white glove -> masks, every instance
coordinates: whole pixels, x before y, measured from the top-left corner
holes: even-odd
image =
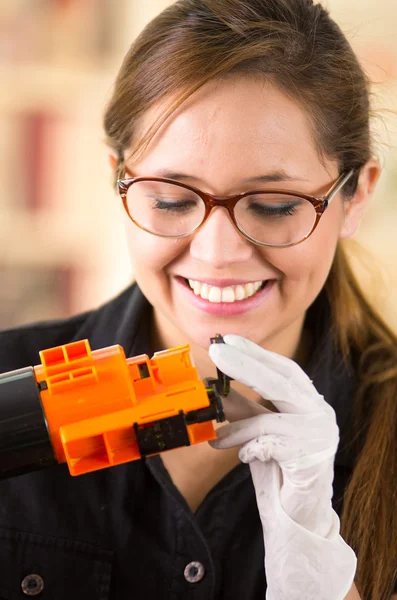
[[[265,567],[267,582],[266,600],[344,600],[353,583],[357,562],[354,552],[339,535],[340,521],[331,504],[334,459],[339,441],[339,433],[334,411],[318,393],[309,378],[294,361],[264,349],[241,337],[234,335],[224,335],[225,344],[212,344],[208,353],[215,364],[223,373],[253,389],[264,398],[270,400],[280,413],[274,413],[261,406],[262,414],[251,417],[250,401],[246,400],[248,417],[217,429],[217,439],[211,442],[212,446],[220,449],[243,445],[238,453],[242,462],[249,463],[263,529],[265,548]],[[223,402],[228,417],[228,397]]]

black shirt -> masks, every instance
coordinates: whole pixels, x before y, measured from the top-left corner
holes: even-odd
[[[25,598],[33,592],[45,600],[125,600],[151,600],[155,598],[171,600],[264,600],[265,594],[264,553],[262,531],[248,464],[240,464],[214,487],[194,515],[172,481],[159,456],[149,458],[75,477],[70,476],[65,464],[0,482],[0,599],[13,600]],[[151,306],[135,284],[101,308],[66,320],[29,325],[0,333],[0,372],[38,364],[40,350],[87,338],[93,350],[120,343],[127,356],[153,353],[150,343]],[[309,312],[308,320],[315,339],[315,352],[307,370],[317,389],[335,409],[342,439],[335,459],[334,508],[340,513],[343,494],[353,466],[353,459],[347,448],[355,381],[333,349],[331,331],[324,331],[324,298],[321,294]]]

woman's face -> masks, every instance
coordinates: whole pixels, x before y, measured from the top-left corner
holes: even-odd
[[[187,342],[208,349],[210,337],[217,333],[236,333],[281,354],[294,356],[298,347],[305,313],[322,288],[330,270],[338,238],[344,233],[345,219],[343,202],[339,194],[327,209],[313,234],[301,244],[287,248],[261,247],[244,238],[234,227],[225,209],[217,206],[199,230],[188,237],[177,239],[165,239],[141,230],[126,215],[126,225],[132,263],[137,282],[154,308],[157,340],[164,348]],[[320,196],[326,193],[339,174],[335,163],[320,160],[307,117],[298,104],[269,83],[238,77],[210,84],[200,91],[162,127],[139,162],[127,162],[128,169],[135,176],[171,177],[218,196],[225,196],[256,189],[279,188]],[[197,297],[186,280],[196,281],[220,288],[233,285],[267,281],[266,287],[249,298],[229,303],[216,303]],[[149,110],[141,126],[145,129],[154,119],[154,110]]]

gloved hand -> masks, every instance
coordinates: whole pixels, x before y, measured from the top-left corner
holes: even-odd
[[[224,335],[224,344],[212,344],[208,353],[217,367],[225,374],[253,389],[264,398],[270,400],[279,412],[274,413],[261,406],[261,414],[251,417],[250,402],[246,400],[248,417],[217,429],[217,439],[210,443],[214,448],[227,448],[243,445],[238,454],[242,462],[249,463],[264,535],[265,551],[265,567],[267,582],[267,600],[344,600],[353,583],[357,562],[355,554],[339,534],[340,521],[331,504],[334,460],[339,440],[339,433],[334,411],[316,390],[308,377],[294,361],[266,350],[237,335]],[[222,400],[228,417],[228,396]]]

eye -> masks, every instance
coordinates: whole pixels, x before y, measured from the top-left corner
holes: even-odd
[[[151,208],[163,211],[172,212],[176,212],[180,213],[195,209],[197,206],[197,201],[193,200],[178,200],[166,201],[162,199],[153,197],[154,201]]]
[[[301,209],[305,207],[307,203],[304,199],[282,195],[263,194],[263,196],[258,194],[254,196],[251,196],[245,199],[245,210],[260,217],[269,218],[279,218],[297,215]]]
[[[279,217],[288,216],[292,216],[297,213],[297,209],[295,205],[290,204],[274,206],[261,204],[252,203],[249,209],[259,215],[272,217],[281,216]]]

